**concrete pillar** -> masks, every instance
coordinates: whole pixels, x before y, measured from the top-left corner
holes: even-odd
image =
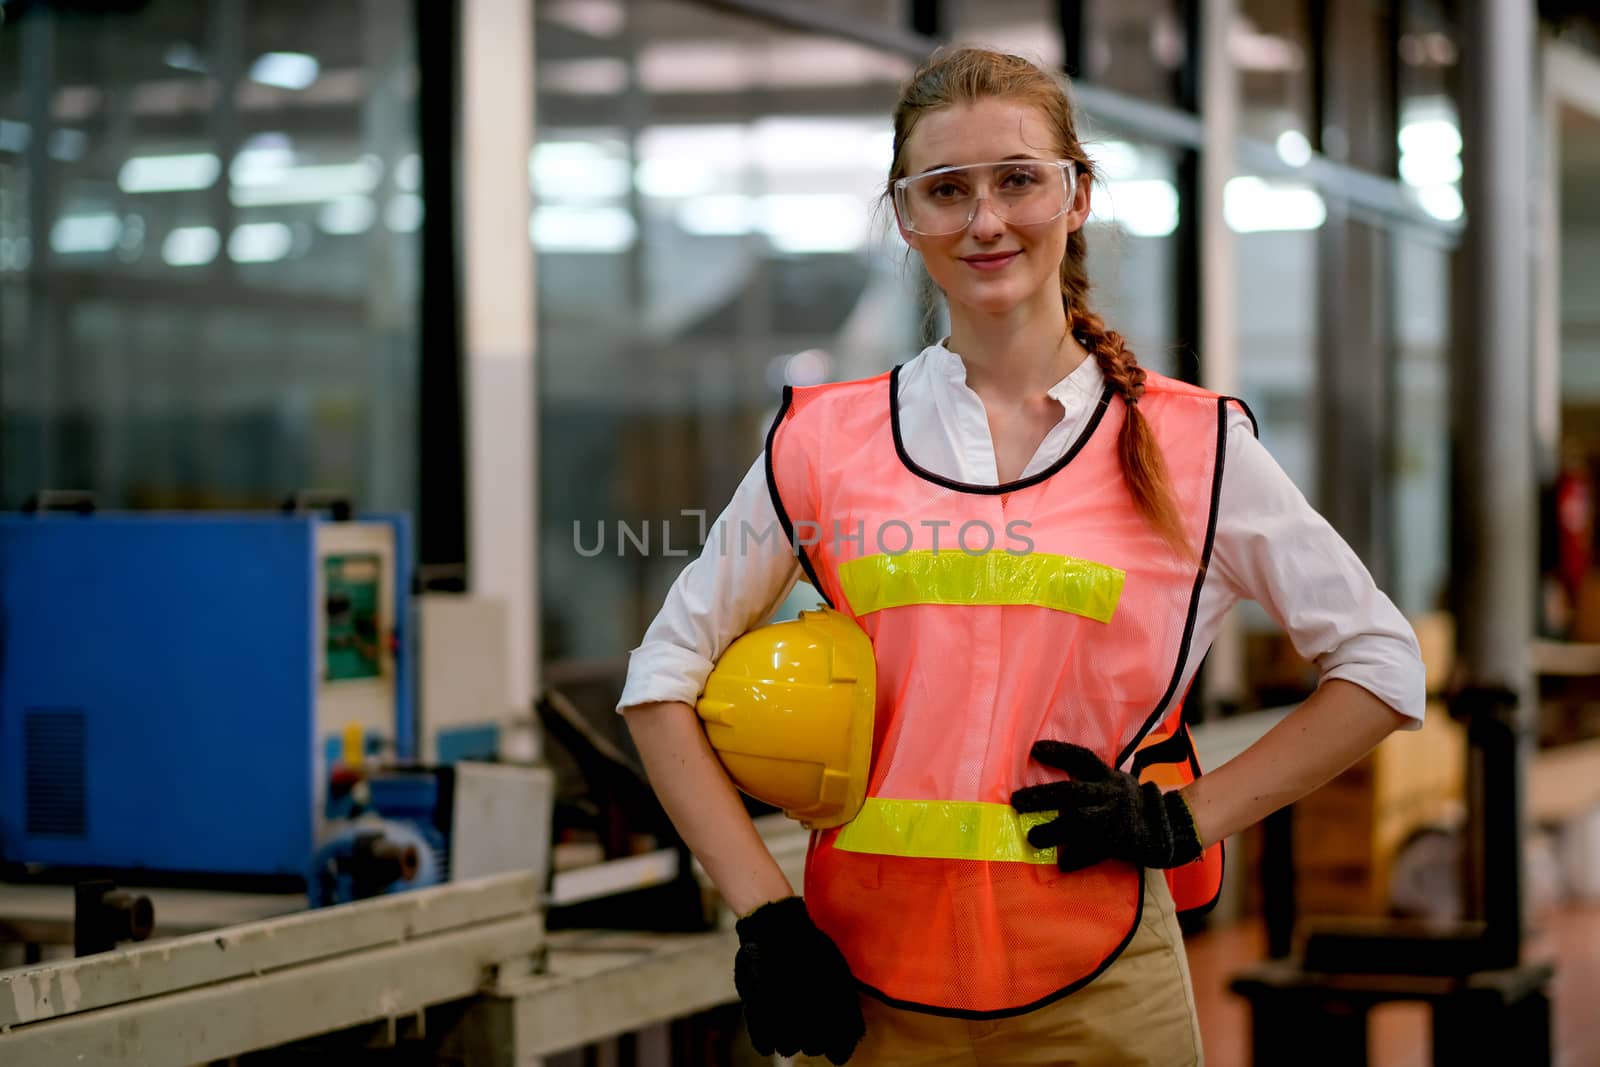
[[[1529,176],[1535,108],[1533,78],[1534,5],[1526,0],[1471,0],[1463,5],[1463,192],[1468,222],[1458,262],[1453,439],[1455,463],[1453,574],[1460,664],[1466,691],[1458,709],[1467,715],[1473,744],[1468,776],[1471,850],[1468,907],[1488,921],[1499,965],[1514,963],[1520,952],[1523,888],[1521,847],[1525,818],[1524,786],[1538,715],[1527,659],[1533,631],[1537,567],[1535,463],[1533,451],[1531,234],[1535,223]]]
[[[1224,219],[1224,192],[1227,182],[1238,174],[1237,146],[1239,134],[1240,90],[1236,66],[1229,55],[1229,35],[1237,13],[1236,0],[1206,0],[1201,12],[1200,38],[1201,54],[1200,106],[1205,144],[1200,154],[1199,202],[1194,205],[1199,220],[1200,385],[1224,395],[1238,395],[1240,387],[1238,356],[1237,238]],[[1208,706],[1238,705],[1245,694],[1244,640],[1236,616],[1229,615],[1216,635],[1201,679]]]
[[[525,0],[461,0],[460,212],[461,218],[464,400],[466,411],[469,582],[472,594],[500,599],[506,605],[510,645],[508,693],[512,707],[525,712],[539,687],[539,661],[536,535],[537,496],[534,255],[529,233],[532,204],[529,164],[534,135],[534,34],[532,5]]]

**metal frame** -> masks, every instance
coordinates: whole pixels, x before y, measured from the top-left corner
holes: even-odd
[[[1240,173],[1306,181],[1346,202],[1353,214],[1381,224],[1398,224],[1412,228],[1450,248],[1457,243],[1462,227],[1460,223],[1444,223],[1428,215],[1407,196],[1401,182],[1337,162],[1317,153],[1304,167],[1291,166],[1280,157],[1272,144],[1239,136],[1236,143]],[[869,24],[829,9],[777,0],[697,0],[701,5],[797,30],[837,37],[919,61],[948,42],[916,33]],[[1072,95],[1094,122],[1134,137],[1178,148],[1201,150],[1214,148],[1202,117],[1104,89],[1084,81],[1073,82]]]
[[[473,1003],[457,1027],[457,1053],[465,1067],[537,1067],[543,1057],[693,1014],[737,1000],[731,963],[738,941],[731,929],[701,934],[636,934],[578,931],[553,935],[547,972],[498,982]]]
[[[677,855],[669,850],[558,874],[547,899],[534,875],[523,873],[490,876],[316,911],[301,911],[78,959],[0,971],[0,1063],[202,1063],[376,1023],[379,1041],[393,1041],[399,1031],[438,1042],[472,1067],[536,1067],[544,1055],[610,1038],[735,1001],[730,962],[737,942],[730,929],[690,935],[573,930],[545,936],[542,908],[671,881],[677,874]],[[809,835],[782,815],[756,819],[757,828],[791,884],[800,885]],[[434,1020],[438,1035],[421,1034],[427,1010],[457,1003]],[[248,898],[252,907],[278,908],[285,898]],[[698,863],[695,877],[710,885]]]
[[[429,569],[464,567],[467,555],[465,416],[462,395],[461,283],[458,250],[456,141],[460,73],[459,4],[412,0],[418,85],[416,114],[424,214],[420,236],[419,366],[417,387],[418,423],[418,563]]]
[[[1570,107],[1600,119],[1600,61],[1570,44],[1547,38],[1542,45],[1541,143],[1538,151],[1537,224],[1535,233],[1537,241],[1534,340],[1534,425],[1536,462],[1544,479],[1554,477],[1559,459],[1560,411],[1560,333],[1561,329],[1560,286],[1561,239],[1560,222],[1560,124],[1562,107]]]
[[[1484,968],[1513,967],[1523,946],[1525,784],[1533,746],[1537,711],[1527,659],[1538,580],[1532,385],[1526,358],[1532,342],[1532,250],[1528,213],[1534,187],[1527,167],[1533,143],[1528,116],[1536,114],[1533,67],[1537,39],[1534,13],[1523,5],[1474,0],[1463,8],[1463,66],[1476,74],[1463,88],[1463,195],[1470,224],[1456,278],[1452,384],[1452,432],[1454,479],[1451,597],[1458,620],[1456,661],[1462,668],[1450,711],[1468,724],[1467,916],[1486,922]]]
[[[87,1063],[198,1063],[222,1059],[371,1022],[391,1022],[433,1006],[472,996],[498,974],[529,970],[545,941],[539,889],[535,876],[518,872],[251,923],[79,959],[0,972],[0,1060],[20,1064]]]

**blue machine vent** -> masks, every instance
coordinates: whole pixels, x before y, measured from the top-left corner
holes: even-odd
[[[85,837],[86,833],[86,716],[82,710],[30,709],[24,714],[26,831],[30,835]]]

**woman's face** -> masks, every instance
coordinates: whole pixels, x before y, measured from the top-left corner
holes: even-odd
[[[920,253],[930,275],[952,304],[991,314],[1008,312],[1030,300],[1059,301],[1059,271],[1069,233],[1081,227],[1089,212],[1088,180],[1085,175],[1075,186],[1067,212],[1047,222],[1024,226],[1010,224],[992,209],[990,198],[979,199],[972,222],[958,232],[934,236],[908,231],[901,218],[900,232],[909,245]],[[917,175],[936,168],[1019,158],[1053,160],[1063,157],[1045,115],[1031,103],[991,98],[929,112],[919,120],[904,148],[905,175]]]

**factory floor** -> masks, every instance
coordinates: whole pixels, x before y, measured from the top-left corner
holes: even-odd
[[[1556,1058],[1553,1067],[1592,1067],[1600,1062],[1600,1020],[1594,1012],[1600,990],[1600,902],[1554,908],[1544,916],[1529,947],[1528,959],[1555,960],[1557,969],[1553,995]],[[1202,932],[1186,939],[1208,1065],[1212,1067],[1246,1067],[1250,1064],[1248,1003],[1228,990],[1230,975],[1265,957],[1265,936],[1260,920],[1249,920],[1231,926]],[[1369,1038],[1369,1067],[1430,1067],[1428,1010],[1420,1004],[1393,1004],[1375,1011]]]

